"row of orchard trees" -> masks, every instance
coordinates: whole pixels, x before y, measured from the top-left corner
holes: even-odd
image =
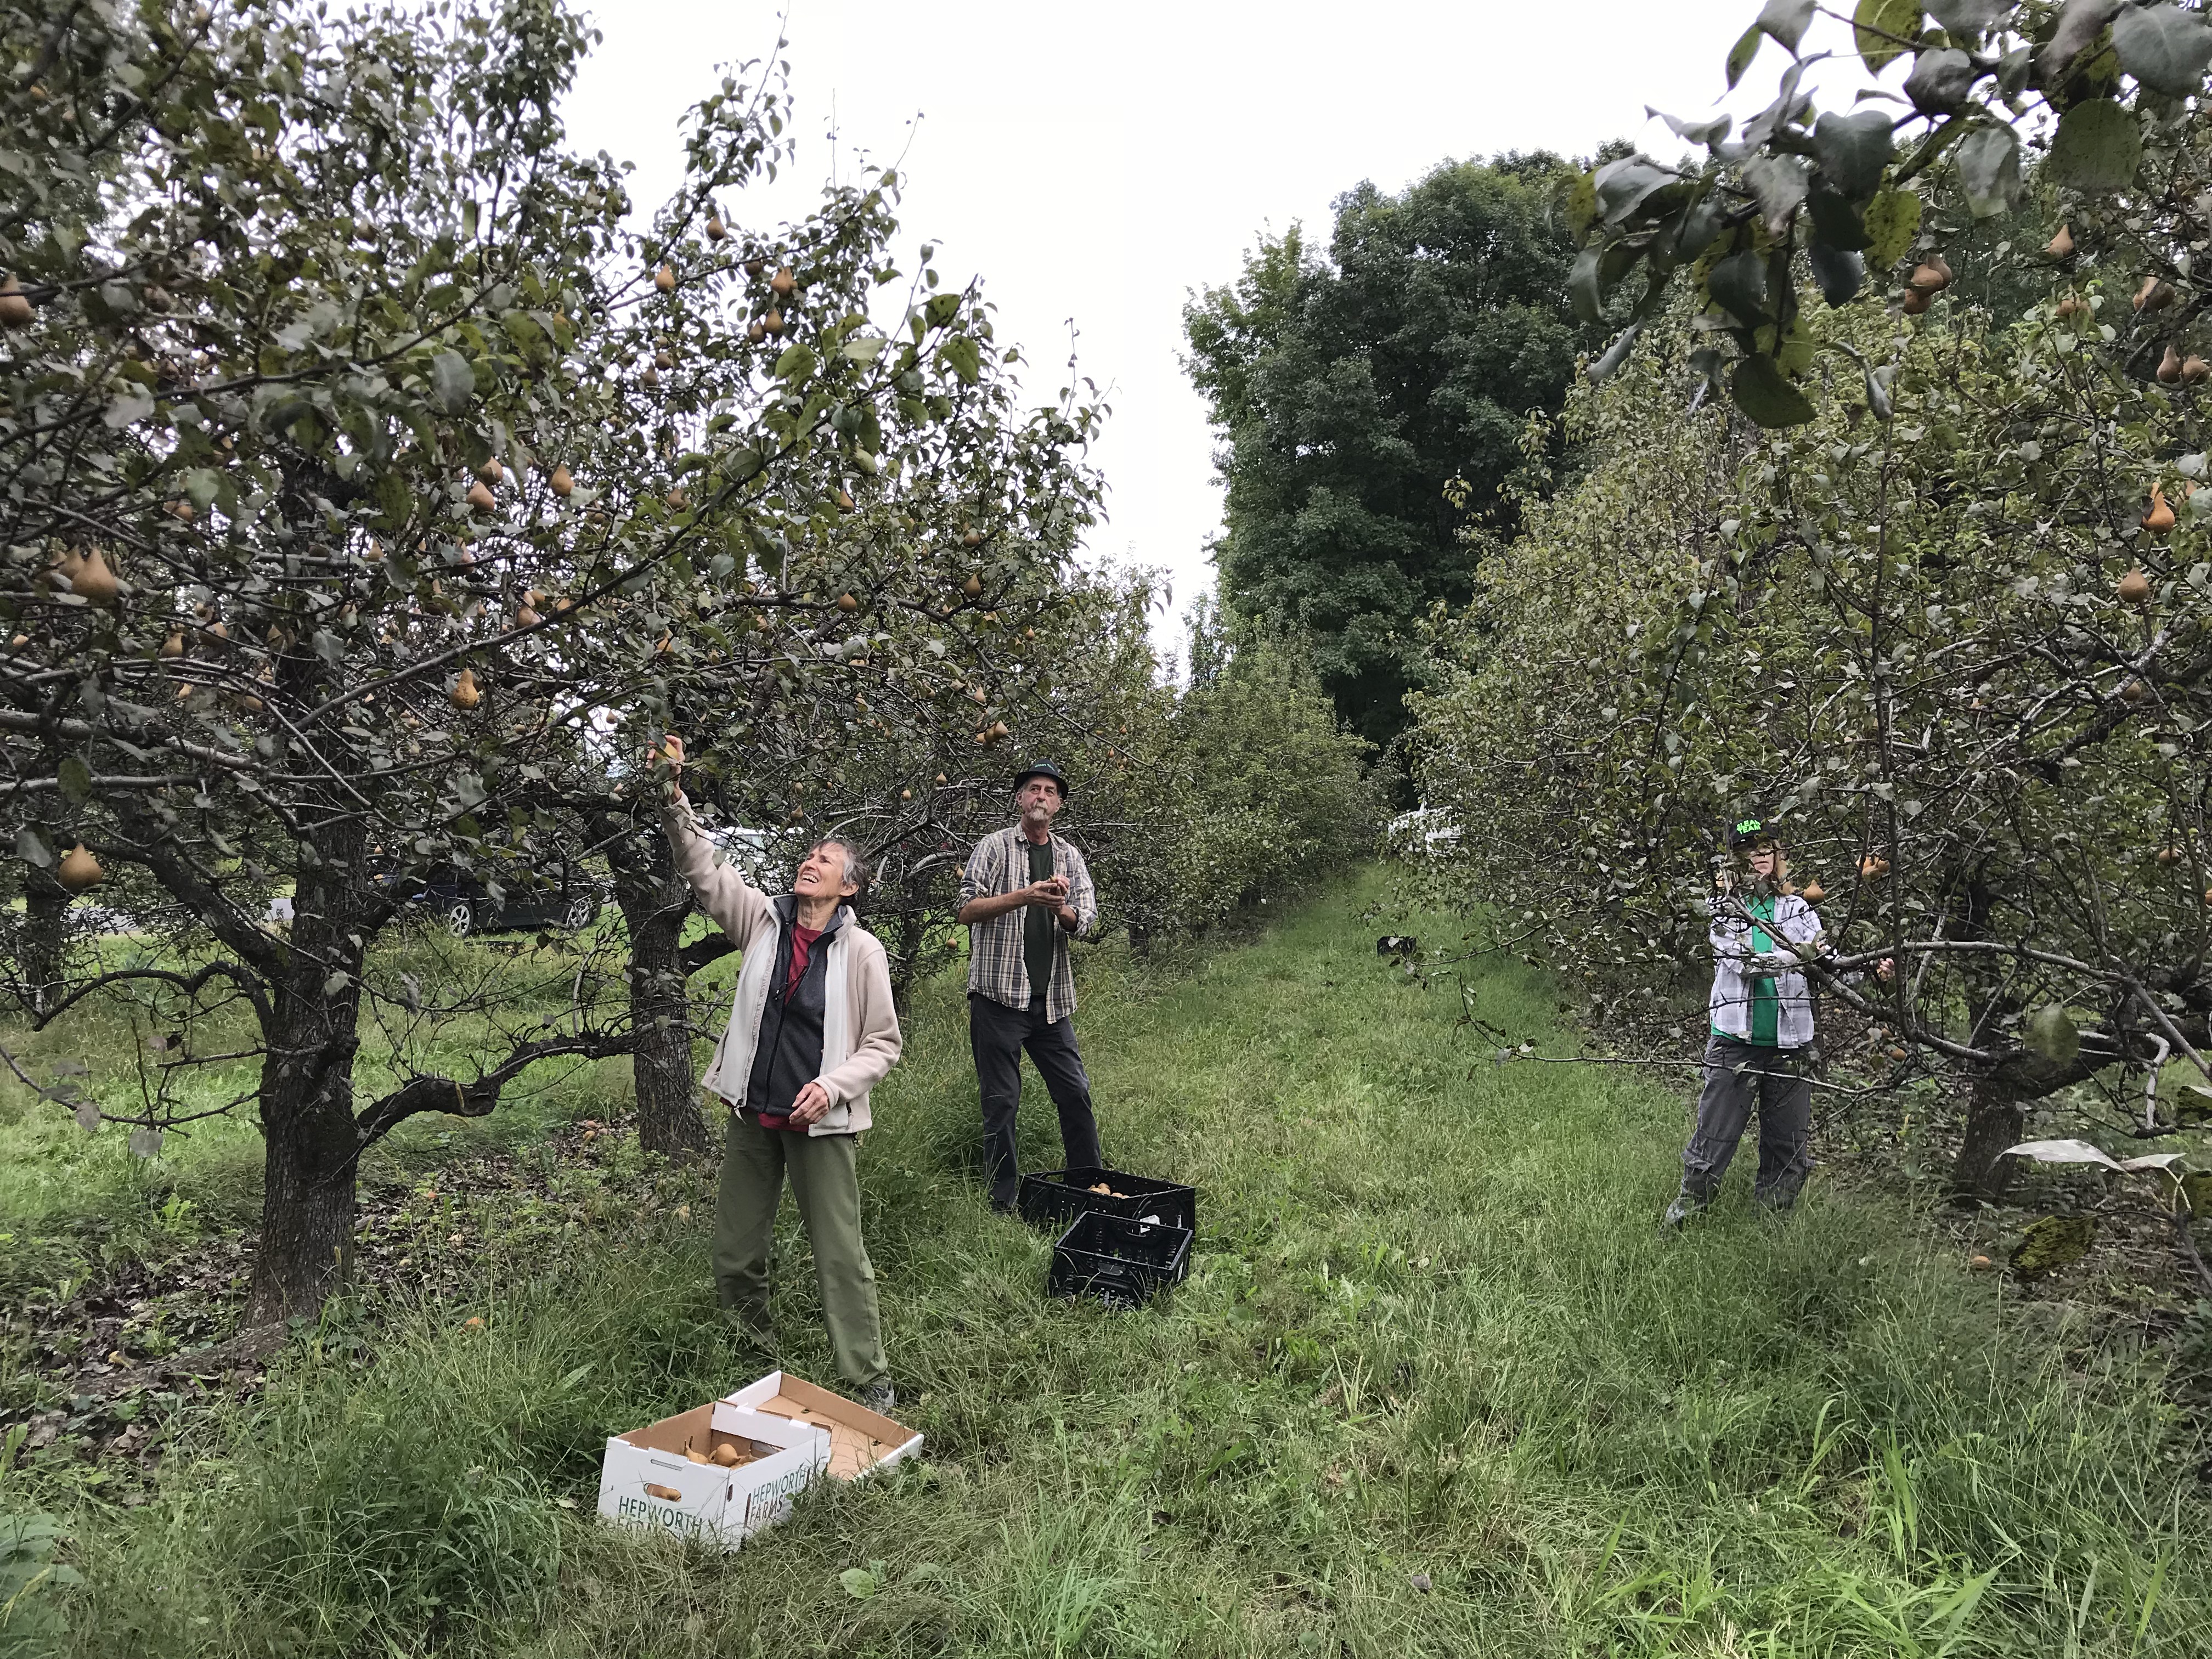
[[[1134,773],[1177,726],[1213,718],[1333,768],[1352,818],[1365,809],[1358,752],[1257,646],[1230,665],[1222,693],[1187,702],[1162,688],[1139,592],[1081,576],[1070,557],[1101,496],[1085,454],[1100,412],[1075,386],[1030,410],[980,300],[896,264],[893,173],[831,189],[805,221],[755,232],[737,211],[744,187],[788,161],[781,64],[751,66],[687,114],[684,184],[637,231],[617,165],[568,148],[556,109],[593,37],[557,0],[347,12],[270,0],[194,10],[8,0],[0,123],[12,184],[0,212],[0,803],[23,899],[5,941],[9,990],[29,1018],[51,1024],[91,998],[131,997],[172,1042],[156,1066],[172,1082],[199,1056],[194,1020],[246,1024],[267,1153],[256,1311],[312,1309],[346,1271],[361,1153],[418,1113],[487,1114],[532,1066],[629,1054],[647,1144],[680,1153],[707,1140],[692,1094],[688,978],[718,947],[682,939],[689,899],[671,877],[639,752],[664,728],[690,735],[700,793],[727,821],[859,839],[879,881],[877,913],[907,973],[927,963],[964,839],[1003,811],[1009,738],[1060,750],[1104,835],[1199,819],[1187,792],[1148,790]],[[383,951],[416,876],[451,865],[510,895],[578,856],[604,856],[626,925],[580,940],[560,1015],[497,976],[415,972]],[[70,948],[70,901],[96,880],[94,897],[160,927],[152,949]],[[1216,874],[1237,896],[1309,869],[1323,848],[1281,845]],[[438,1033],[462,1018],[495,1035],[459,1073],[436,1060]],[[364,1028],[387,1039],[391,1085],[356,1092]],[[589,994],[602,966],[626,981],[626,997]],[[268,923],[270,896],[289,889],[289,927]]]
[[[1777,100],[1746,125],[1673,123],[1706,157],[1671,166],[1639,155],[1597,169],[1580,193],[1577,301],[1626,328],[1567,411],[1583,465],[1483,574],[1475,603],[1438,629],[1451,673],[1419,707],[1419,772],[1426,799],[1455,812],[1463,834],[1438,875],[1452,892],[1488,899],[1491,943],[1560,962],[1621,1011],[1671,1003],[1701,960],[1715,829],[1747,811],[1778,817],[1838,957],[1821,982],[1835,1030],[1863,1032],[1862,1058],[1891,1083],[1932,1079],[1956,1135],[1956,1186],[1996,1194],[2037,1103],[2067,1103],[2062,1126],[2153,1139],[2203,1118],[2203,1095],[2158,1087],[2165,1061],[2207,1062],[2212,870],[2205,812],[2212,699],[2212,566],[2206,548],[2205,270],[2212,235],[2212,127],[2203,112],[2212,27],[2175,5],[1869,0],[1828,40],[1808,3],[1777,0],[1729,56],[1731,85],[1762,51],[1782,71]],[[1860,100],[1820,112],[1798,81],[1819,46],[1858,58]],[[1849,972],[1885,955],[1902,966],[1887,987]]]

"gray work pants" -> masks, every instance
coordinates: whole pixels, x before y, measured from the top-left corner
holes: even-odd
[[[1684,1175],[1678,1209],[1702,1208],[1717,1192],[1755,1106],[1759,1120],[1759,1157],[1754,1191],[1759,1203],[1784,1209],[1793,1205],[1810,1170],[1810,1083],[1803,1073],[1801,1051],[1760,1047],[1717,1035],[1709,1039],[1695,1131],[1683,1155]]]

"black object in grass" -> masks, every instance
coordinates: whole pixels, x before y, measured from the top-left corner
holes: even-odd
[[[1134,1221],[1095,1211],[1080,1215],[1054,1246],[1048,1281],[1048,1294],[1066,1297],[1093,1296],[1112,1305],[1135,1307],[1187,1277],[1194,1235],[1186,1228]]]
[[[1033,1225],[1057,1228],[1076,1215],[1092,1211],[1135,1220],[1150,1220],[1196,1233],[1194,1188],[1105,1168],[1075,1167],[1025,1176],[1019,1185],[1018,1206],[1022,1218]],[[1110,1189],[1108,1194],[1090,1190],[1102,1182]]]

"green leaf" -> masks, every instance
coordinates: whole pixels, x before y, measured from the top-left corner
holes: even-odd
[[[1598,244],[1593,244],[1579,251],[1571,266],[1568,280],[1568,294],[1577,317],[1588,324],[1599,320],[1602,296],[1600,283],[1600,269],[1602,249]]]
[[[1755,155],[1743,164],[1741,171],[1744,180],[1757,198],[1765,224],[1771,234],[1778,239],[1788,230],[1790,220],[1806,198],[1808,186],[1808,171],[1802,158],[1790,155]]]
[[[1729,52],[1725,65],[1727,86],[1731,90],[1736,86],[1755,56],[1765,33],[1754,23],[1739,40]]]
[[[2184,96],[2201,89],[2207,63],[2212,63],[2212,27],[2207,27],[2197,14],[2185,13],[2171,3],[2123,10],[2111,23],[2112,44],[2123,70],[2143,86],[2170,96]]]
[[[976,341],[963,335],[948,340],[939,351],[938,359],[952,370],[964,384],[974,386],[981,376],[981,351]]]
[[[1753,27],[1774,39],[1794,56],[1811,20],[1814,7],[1814,0],[1767,0]]]
[[[1816,185],[1808,195],[1808,205],[1814,227],[1814,240],[1840,251],[1863,251],[1871,240],[1858,213],[1842,195],[1824,186]]]
[[[2008,213],[2018,199],[2022,185],[2018,136],[2010,126],[2001,123],[1976,127],[1959,143],[1954,159],[1972,214],[1978,220]]]
[[[1788,382],[1772,357],[1762,353],[1747,357],[1737,365],[1731,381],[1731,395],[1740,411],[1762,428],[1773,429],[1806,423],[1814,418],[1814,409],[1803,394]]]
[[[855,1599],[868,1599],[877,1593],[878,1583],[878,1576],[866,1569],[856,1567],[845,1570],[838,1575],[839,1582],[849,1595]]]
[[[1808,246],[1808,263],[1824,298],[1831,307],[1841,306],[1855,297],[1863,285],[1865,270],[1860,253],[1816,240]]]
[[[772,370],[775,378],[786,380],[803,378],[812,372],[817,362],[817,356],[809,346],[803,343],[794,343],[780,355]]]
[[[26,862],[40,869],[51,869],[54,861],[54,854],[40,833],[27,823],[18,827],[15,843],[17,855]]]
[[[2141,129],[2135,113],[2109,99],[2084,100],[2066,111],[2060,119],[2046,161],[2057,180],[2090,193],[2113,193],[2125,189],[2133,182],[2142,155]]]
[[[1886,271],[1905,256],[1918,233],[1922,211],[1921,198],[1909,190],[1891,190],[1878,194],[1865,210],[1863,221],[1869,240],[1864,257],[1870,270]]]
[[[459,354],[449,350],[436,353],[431,360],[428,373],[433,401],[447,415],[458,416],[465,412],[476,389],[475,375],[467,361]]]
[[[58,769],[59,792],[73,805],[82,805],[92,796],[92,785],[89,769],[79,757],[70,756],[63,760]]]
[[[119,396],[112,403],[103,415],[104,423],[112,429],[118,429],[135,423],[154,412],[156,400],[149,394],[133,391]]]
[[[1715,263],[1707,278],[1707,290],[1713,301],[1747,326],[1755,327],[1765,321],[1766,287],[1765,261],[1752,249],[1743,249]]]
[[[1894,152],[1891,117],[1880,108],[1868,108],[1846,116],[1824,112],[1815,120],[1813,140],[1815,156],[1825,179],[1842,195],[1855,200],[1870,196],[1879,186],[1883,171]]]
[[[872,364],[879,357],[889,343],[884,337],[876,336],[860,336],[846,341],[842,348],[842,355],[849,361],[858,364]]]
[[[1588,379],[1594,383],[1601,383],[1615,373],[1626,360],[1644,325],[1640,321],[1631,324],[1597,361],[1591,364],[1587,372]]]
[[[1853,13],[1855,44],[1869,72],[1877,72],[1905,50],[1905,44],[1917,38],[1920,30],[1921,9],[1917,0],[1861,0]]]
[[[1620,158],[1598,169],[1594,182],[1601,212],[1607,226],[1623,224],[1653,192],[1677,181],[1679,174],[1639,155]]]
[[[933,296],[925,303],[924,318],[928,327],[933,329],[946,326],[958,313],[959,295],[948,294]]]
[[[2022,1040],[2039,1054],[2053,1063],[2063,1064],[2071,1061],[2080,1051],[2080,1034],[2065,1007],[2047,1003],[2031,1011],[2022,1021]]]

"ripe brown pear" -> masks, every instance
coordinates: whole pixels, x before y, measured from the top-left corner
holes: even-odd
[[[518,609],[515,620],[518,627],[526,629],[537,627],[543,619],[539,612],[526,602]]]
[[[1924,314],[1931,305],[1935,290],[1909,287],[1901,301],[1900,308],[1904,314],[1916,316]]]
[[[979,575],[971,574],[963,583],[962,592],[971,599],[979,597],[982,592],[982,586]]]
[[[2142,605],[2150,599],[2152,590],[2148,579],[2140,568],[2131,568],[2119,580],[2116,586],[2115,595],[2121,602],[2132,605]]]
[[[55,870],[56,878],[63,887],[73,893],[87,890],[104,879],[104,871],[94,856],[79,842],[59,862]]]
[[[2202,356],[2192,355],[2185,359],[2181,366],[2180,380],[2185,385],[2197,385],[2212,376],[2212,364]]]
[[[981,532],[972,527],[969,527],[963,532],[962,544],[964,547],[972,548],[980,545],[983,538]]]
[[[2185,855],[2179,847],[2169,845],[2160,848],[2155,854],[2156,863],[2162,868],[2171,868],[2180,863]]]
[[[549,479],[549,485],[556,496],[565,499],[571,495],[574,487],[574,480],[568,468],[564,465],[556,466]]]
[[[487,486],[495,485],[504,481],[505,474],[503,465],[496,456],[488,459],[477,471],[477,478]]]
[[[755,279],[758,278],[765,269],[765,261],[756,256],[744,261],[744,268],[748,276]]]
[[[173,631],[166,638],[159,649],[159,657],[165,659],[180,658],[184,653],[184,641],[181,631]]]
[[[2182,378],[2183,360],[2175,344],[2170,341],[2155,371],[2155,377],[2162,385],[2177,385]]]
[[[656,289],[662,293],[671,293],[676,285],[676,276],[672,266],[665,263],[656,270],[653,279]]]
[[[675,366],[675,359],[672,353],[665,348],[656,351],[654,364],[657,368],[672,370]]]
[[[860,609],[860,604],[856,597],[848,592],[840,595],[836,602],[837,606],[841,611],[849,614],[855,612]]]
[[[1802,896],[1807,903],[1816,905],[1826,897],[1825,890],[1816,879],[1808,883],[1802,891]]]
[[[2063,223],[2046,246],[2045,252],[2051,258],[2062,259],[2070,257],[2075,252],[2075,243],[2069,226]]]
[[[780,309],[771,309],[761,320],[762,326],[767,335],[780,336],[785,327],[785,319]]]
[[[747,325],[746,335],[749,341],[757,344],[761,343],[767,337],[767,331],[763,322],[757,318]]]
[[[1948,288],[1953,281],[1953,271],[1941,255],[1936,255],[1916,267],[1907,283],[1911,289],[1932,294]]]
[[[2088,301],[2078,295],[2070,292],[2060,299],[2055,308],[2055,316],[2063,320],[2086,314],[2092,309]]]
[[[2149,506],[2141,522],[2145,528],[2157,534],[2172,530],[2176,523],[2176,516],[2163,494],[2162,487],[2154,484]]]
[[[1861,869],[1862,876],[1869,880],[1878,880],[1886,876],[1889,869],[1888,860],[1878,855],[1870,854],[1863,860]]]
[[[480,481],[471,483],[465,498],[471,507],[482,511],[495,511],[498,503],[488,487]]]
[[[769,287],[779,297],[787,299],[794,292],[796,285],[795,276],[791,267],[787,264],[779,268],[770,281]]]
[[[2158,311],[2172,302],[2174,297],[2174,290],[2171,285],[2154,276],[2147,276],[2134,297],[2133,307],[2136,311],[2145,313]]]
[[[12,275],[0,280],[0,325],[14,328],[27,327],[34,318],[34,308],[27,296],[22,294],[17,279]]]
[[[707,234],[711,241],[719,242],[726,240],[729,234],[726,225],[717,214],[709,216],[705,227]]]
[[[640,378],[641,385],[648,390],[657,390],[659,384],[659,377],[656,368],[649,364],[643,371]]]
[[[481,702],[482,694],[475,678],[472,669],[465,667],[460,672],[450,694],[450,700],[455,707],[465,710],[473,709]]]
[[[72,591],[92,605],[106,605],[113,604],[119,594],[119,583],[96,546],[86,555],[70,579]]]

